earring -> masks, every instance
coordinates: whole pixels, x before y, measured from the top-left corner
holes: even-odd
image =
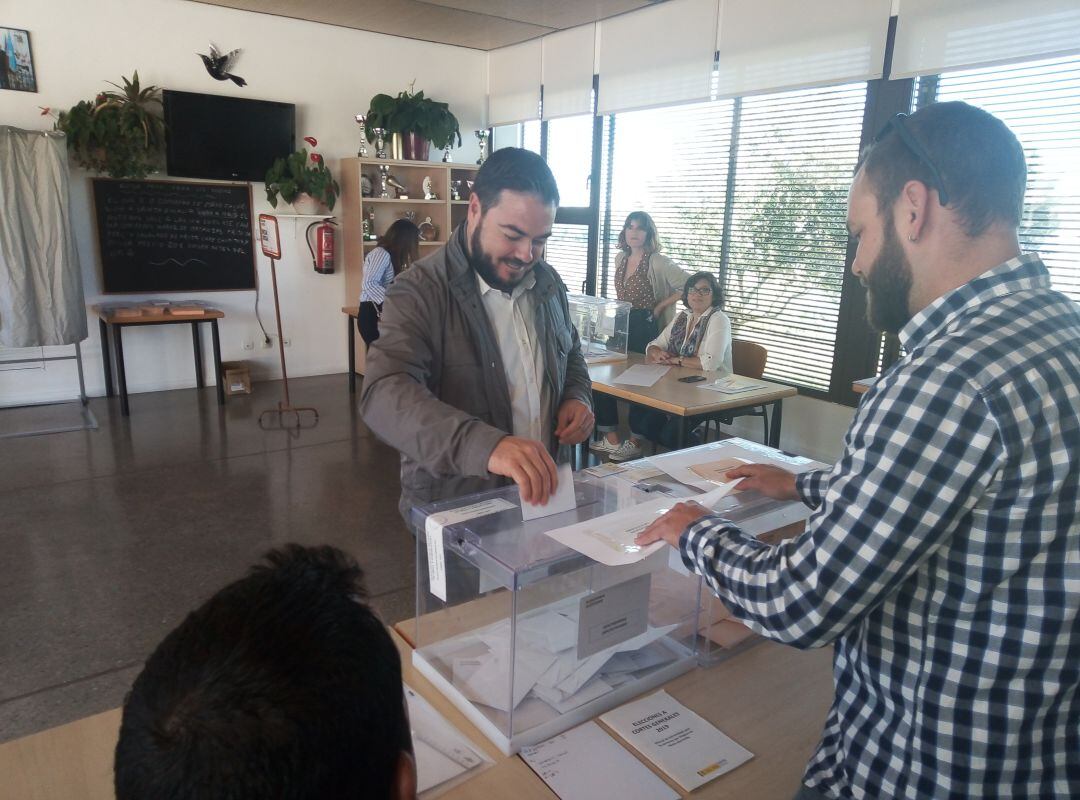
[[[919,237],[912,235],[908,235],[908,241],[913,243],[917,241]]]

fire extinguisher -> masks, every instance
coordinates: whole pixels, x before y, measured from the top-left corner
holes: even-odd
[[[321,274],[332,274],[334,270],[334,253],[335,249],[334,224],[331,220],[311,223],[306,229],[305,236],[311,255],[314,270]],[[312,244],[311,233],[313,228],[315,233],[315,245]]]

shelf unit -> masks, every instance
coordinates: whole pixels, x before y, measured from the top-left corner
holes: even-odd
[[[451,201],[451,181],[474,179],[479,166],[469,164],[365,158],[346,158],[340,160],[341,188],[339,222],[342,231],[346,297],[343,305],[352,306],[358,303],[363,276],[363,260],[377,241],[363,241],[363,220],[374,211],[374,235],[380,235],[407,211],[413,211],[417,225],[429,217],[437,229],[437,239],[420,243],[421,256],[427,255],[445,244],[455,227],[466,219],[468,200]],[[405,187],[409,199],[395,198],[362,197],[361,177],[366,175],[377,193],[380,184],[378,168],[387,164],[394,179]],[[365,344],[356,337],[356,371],[363,375]],[[438,200],[424,200],[422,184],[425,177],[430,177]]]

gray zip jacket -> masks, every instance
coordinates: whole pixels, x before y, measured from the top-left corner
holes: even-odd
[[[360,406],[364,421],[378,437],[401,453],[401,494],[399,509],[408,523],[409,508],[506,485],[508,480],[487,472],[488,459],[499,441],[512,430],[512,410],[501,354],[465,252],[465,224],[454,231],[446,247],[420,260],[396,278],[388,291],[379,326],[380,338],[369,348]],[[537,338],[543,348],[544,379],[553,390],[553,414],[566,399],[576,399],[592,409],[591,383],[577,334],[569,318],[566,287],[555,271],[542,260],[534,267]],[[558,462],[560,449],[556,441],[552,455]],[[548,422],[554,431],[556,419]]]

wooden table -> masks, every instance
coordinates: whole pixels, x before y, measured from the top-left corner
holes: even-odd
[[[672,414],[678,419],[677,450],[685,446],[688,432],[696,422],[715,415],[768,404],[772,406],[768,446],[779,448],[783,398],[798,395],[794,387],[756,379],[765,386],[732,396],[699,388],[697,384],[680,383],[677,379],[690,375],[707,375],[704,371],[683,367],[673,366],[654,385],[647,387],[615,383],[615,379],[631,366],[647,363],[643,355],[630,352],[626,360],[590,365],[589,370],[593,390],[618,398]]]
[[[877,378],[871,378],[860,379],[853,382],[852,387],[852,391],[858,394],[866,393]]]
[[[356,389],[356,357],[355,344],[359,306],[349,306],[340,308],[342,312],[347,315],[347,340],[348,362],[348,384],[350,393],[355,395]]]
[[[751,761],[684,797],[789,800],[797,791],[803,770],[818,741],[833,694],[831,675],[831,649],[803,651],[771,642],[763,642],[709,669],[696,669],[669,682],[664,689],[755,754]],[[115,709],[0,745],[0,773],[3,777],[3,796],[28,800],[113,800],[112,763],[121,718],[121,709]],[[552,800],[556,797],[518,756],[505,757],[429,682],[411,668],[411,647],[392,629],[391,634],[401,654],[404,679],[493,760],[494,766],[441,796],[450,800],[487,800],[512,797],[516,800]]]
[[[122,328],[130,326],[142,326],[176,324],[191,324],[197,385],[200,389],[205,387],[201,341],[199,323],[209,322],[211,327],[217,400],[219,405],[224,405],[224,395],[221,368],[220,341],[217,320],[224,317],[224,312],[214,309],[206,309],[197,314],[164,314],[136,316],[121,316],[118,309],[96,305],[91,308],[98,317],[102,350],[104,378],[107,398],[114,396],[114,392],[109,345],[109,334],[112,333],[122,414],[127,417],[130,413],[122,341]]]

